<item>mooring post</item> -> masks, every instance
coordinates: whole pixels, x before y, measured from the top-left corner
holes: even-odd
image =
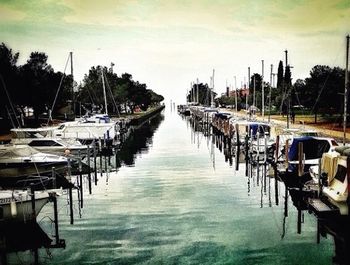
[[[32,215],[34,221],[36,218],[36,212],[35,193],[34,184],[32,183],[30,183],[30,191],[31,201]]]
[[[285,147],[285,162],[286,172],[288,171],[288,167],[289,159],[288,154],[289,156],[289,142],[290,141],[286,140]]]
[[[256,134],[257,148],[257,186],[259,186],[260,170],[260,134],[258,130]]]
[[[117,147],[116,145],[114,149],[115,153],[115,167],[117,171],[118,165],[118,156],[117,151]]]
[[[303,157],[304,157],[303,147],[303,143],[301,142],[299,142],[298,145],[298,174],[299,180],[300,178],[304,173]]]
[[[287,217],[288,217],[288,189],[286,185],[285,186],[285,203],[284,216]]]
[[[236,171],[240,170],[239,169],[239,163],[240,149],[240,145],[237,146],[236,161]]]
[[[34,264],[37,265],[39,264],[39,261],[38,248],[32,250],[34,254]]]
[[[104,156],[104,160],[105,164],[104,162],[105,166],[105,172],[107,172],[107,161],[108,163],[107,158],[107,151],[109,150],[106,150],[106,152]]]
[[[96,149],[96,144],[94,139],[93,151],[94,161],[94,181],[96,186],[97,184],[97,157],[96,159],[97,154]]]
[[[54,206],[54,221],[55,231],[56,245],[58,246],[60,241],[59,237],[58,224],[58,213],[57,200],[56,193],[50,193],[50,196],[53,202]]]
[[[103,171],[102,164],[102,145],[101,138],[99,138],[99,148],[100,162],[100,176],[102,177],[103,172],[101,171]]]
[[[74,223],[74,219],[73,206],[73,202],[72,187],[69,187],[69,198],[70,214],[70,224],[73,225]]]
[[[347,160],[347,178],[348,186],[347,188],[349,193],[350,189],[350,158],[348,155]],[[348,194],[347,200],[348,208],[350,207],[350,197]]]
[[[55,188],[53,189],[57,188],[56,178],[55,167],[52,167],[52,173],[51,171],[52,175],[52,188]]]
[[[91,174],[90,159],[90,145],[88,145],[87,148],[87,158],[88,174],[88,180],[89,194],[92,194],[91,179]]]
[[[274,171],[275,187],[275,203],[278,207],[279,203],[278,185],[278,178],[277,173],[278,175],[277,169],[277,165],[275,165],[274,167]]]
[[[238,123],[235,124],[236,134],[237,146],[236,161],[236,171],[240,170],[239,169],[239,161],[240,149],[240,145],[241,145],[239,137],[240,137],[239,132],[239,128]]]
[[[322,190],[321,175],[322,171],[321,164],[322,159],[320,158],[318,161],[318,196],[319,198],[322,194]]]
[[[246,163],[245,175],[248,176],[248,162],[249,160],[248,157],[249,159],[248,154],[249,150],[248,141],[248,134],[246,131],[245,140],[245,165]]]
[[[304,143],[300,142],[298,144],[298,179],[299,191],[300,197],[302,194],[302,185],[300,181],[300,177],[302,176],[304,172],[303,159],[304,155],[303,150],[303,144]],[[301,203],[299,198],[297,205],[298,212],[297,229],[297,233],[300,234],[301,232],[302,213],[301,208]]]
[[[276,145],[275,156],[275,161],[276,167],[278,163],[279,151],[279,147],[280,137],[278,134],[276,137],[276,143],[275,147]]]
[[[82,209],[83,207],[83,185],[82,170],[82,166],[81,159],[79,159],[79,182],[80,198],[80,203]]]
[[[71,161],[69,157],[67,160],[67,170],[68,180],[71,181]]]
[[[263,185],[264,189],[264,194],[266,194],[266,183],[267,181],[266,180],[267,176],[266,163],[264,163],[263,170],[264,171],[263,174],[263,183],[264,181]]]

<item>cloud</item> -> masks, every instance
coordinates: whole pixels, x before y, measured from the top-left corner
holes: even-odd
[[[305,77],[314,64],[338,64],[341,58],[334,60],[335,54],[342,52],[345,33],[350,29],[349,1],[337,0],[330,1],[316,0],[218,0],[214,2],[210,0],[191,1],[183,0],[106,0],[102,1],[90,0],[46,0],[26,1],[15,0],[7,1],[1,0],[0,5],[0,30],[3,41],[9,41],[12,49],[28,52],[38,50],[48,53],[50,61],[59,68],[65,63],[61,61],[71,49],[76,53],[76,71],[81,71],[75,76],[83,76],[92,65],[101,64],[107,65],[112,61],[116,63],[116,68],[131,73],[142,81],[158,87],[177,88],[188,85],[190,81],[197,77],[201,80],[207,80],[213,68],[217,70],[217,85],[230,76],[245,77],[249,65],[255,73],[261,70],[261,59],[265,59],[266,65],[277,64],[280,59],[284,59],[284,49],[290,50],[290,61],[293,66],[293,77]],[[169,76],[176,76],[176,82],[169,85]]]
[[[0,22],[15,21],[20,21],[24,19],[25,17],[25,13],[21,11],[16,10],[6,6],[0,6]]]

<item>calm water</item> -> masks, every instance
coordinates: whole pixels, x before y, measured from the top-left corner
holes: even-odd
[[[164,119],[159,118],[135,133],[126,146],[137,155],[124,151],[120,154],[124,164],[117,172],[101,178],[97,186],[93,186],[93,194],[85,196],[84,206],[81,219],[76,217],[74,225],[70,226],[65,197],[60,199],[60,236],[66,240],[67,246],[65,250],[59,249],[51,250],[53,258],[49,259],[45,251],[40,251],[40,261],[45,264],[331,264],[334,248],[332,238],[322,239],[320,244],[316,244],[316,219],[305,212],[301,235],[297,233],[297,212],[289,197],[288,204],[288,217],[284,219],[284,185],[279,182],[279,206],[275,202],[274,180],[267,178],[266,189],[256,177],[249,179],[245,177],[244,164],[240,165],[240,170],[236,172],[234,161],[231,167],[223,155],[203,134],[193,131],[188,122],[168,108],[164,114]],[[51,231],[45,218],[41,222],[46,231]],[[20,263],[21,254],[10,259],[15,263]]]

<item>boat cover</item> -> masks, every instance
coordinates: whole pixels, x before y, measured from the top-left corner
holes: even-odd
[[[330,145],[328,141],[324,139],[320,139],[313,137],[305,136],[307,137],[298,137],[294,138],[289,151],[288,156],[289,161],[293,161],[298,160],[298,146],[300,142],[303,143],[303,150],[305,155],[305,159],[314,159],[321,158],[323,154],[323,153],[328,152],[331,146]]]
[[[263,134],[264,135],[265,133],[269,133],[270,131],[270,126],[257,123],[252,123],[250,124],[249,125],[249,131],[253,132],[252,133],[252,136],[256,136],[256,135],[259,130],[259,134]]]

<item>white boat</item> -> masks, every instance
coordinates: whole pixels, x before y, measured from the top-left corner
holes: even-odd
[[[310,174],[313,178],[313,182],[322,185],[322,194],[328,198],[331,203],[339,208],[340,214],[344,215],[348,215],[348,207],[347,203],[348,195],[348,184],[349,178],[347,170],[348,164],[347,160],[350,154],[350,147],[349,146],[345,147],[340,147],[336,148],[337,151],[332,152],[323,154],[321,162],[321,170],[318,165],[310,168]],[[320,178],[319,173],[321,171],[321,180]]]
[[[28,220],[35,219],[45,205],[49,200],[50,196],[58,196],[57,190],[35,191],[34,195],[35,201],[35,214],[33,213],[32,204],[32,196],[30,191],[13,190],[0,190],[0,220]]]
[[[11,143],[15,145],[21,145],[25,144],[30,146],[41,152],[48,153],[52,153],[60,155],[63,155],[68,152],[71,154],[76,155],[80,154],[83,155],[87,153],[87,146],[82,144],[78,141],[74,139],[65,139],[57,138],[53,137],[54,132],[55,128],[49,127],[43,128],[21,128],[11,129],[12,138]]]
[[[51,173],[53,167],[59,171],[67,166],[68,160],[66,157],[50,154],[40,152],[31,147],[27,145],[13,145],[10,144],[6,145],[0,145],[0,178],[3,182],[5,178],[20,178],[25,176],[41,174],[47,173]]]
[[[53,133],[53,137],[56,137],[66,139],[76,139],[80,141],[85,142],[91,141],[95,139],[109,140],[113,140],[118,135],[116,124],[115,122],[111,121],[107,115],[95,115],[91,117],[84,117],[79,119],[75,121],[61,123],[58,127],[54,129]]]

